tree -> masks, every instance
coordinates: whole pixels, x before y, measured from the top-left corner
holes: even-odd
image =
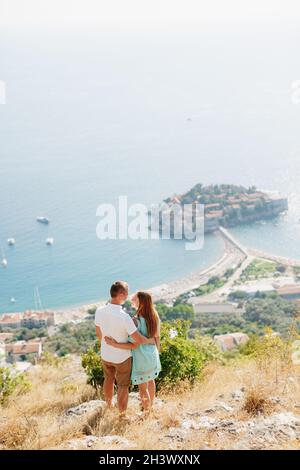
[[[173,320],[171,319],[191,320],[191,322],[194,318],[194,310],[192,305],[184,304],[178,304],[172,307],[168,306],[165,304],[157,303],[156,306],[157,311],[162,321]]]

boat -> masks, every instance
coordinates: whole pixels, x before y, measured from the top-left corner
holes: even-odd
[[[36,221],[43,224],[47,224],[46,225],[50,223],[50,221],[47,217],[43,217],[44,216],[40,217],[37,217]]]
[[[6,268],[8,266],[8,262],[6,257],[1,241],[0,244],[1,258],[0,265],[4,268]]]
[[[15,303],[16,301],[16,300],[13,296],[10,300],[11,303]]]
[[[13,238],[8,238],[7,242],[9,246],[11,246],[15,245],[15,239]]]
[[[54,241],[54,238],[50,237],[49,236],[46,240],[46,245],[50,246],[53,245]]]

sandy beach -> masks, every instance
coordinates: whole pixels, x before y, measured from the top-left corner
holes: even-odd
[[[222,239],[224,246],[223,254],[217,262],[203,270],[196,271],[182,278],[178,278],[177,280],[155,286],[149,287],[146,290],[150,291],[156,301],[161,300],[167,302],[171,301],[178,296],[197,287],[206,283],[210,277],[223,275],[227,269],[237,267],[240,262],[244,260],[246,256],[244,251],[235,241],[228,237],[221,231],[216,234]],[[85,319],[88,314],[88,310],[93,307],[104,305],[107,300],[101,300],[82,305],[65,307],[55,310],[56,325],[71,322],[79,322]]]
[[[291,260],[250,249],[244,247],[236,240],[232,236],[227,230],[222,229],[215,233],[222,239],[224,246],[223,254],[214,264],[204,269],[192,273],[182,278],[178,278],[177,280],[146,288],[153,296],[155,301],[161,300],[165,302],[170,302],[181,294],[192,290],[206,283],[213,276],[221,276],[230,268],[236,269],[241,263],[252,260],[255,256],[279,262],[283,264],[296,266],[300,264],[300,260]],[[55,321],[56,325],[60,325],[71,322],[81,322],[89,315],[88,310],[96,306],[100,306],[105,304],[108,299],[99,299],[99,301],[89,302],[88,304],[68,306],[50,310],[55,313]]]

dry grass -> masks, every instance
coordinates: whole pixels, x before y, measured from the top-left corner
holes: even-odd
[[[274,409],[274,403],[269,399],[265,389],[250,388],[247,392],[242,409],[244,410],[251,416],[266,415],[271,413]]]
[[[204,380],[192,389],[183,389],[162,397],[166,400],[164,406],[156,408],[154,414],[144,421],[139,421],[138,417],[139,407],[136,401],[130,404],[129,415],[132,420],[130,424],[121,424],[116,411],[106,411],[104,416],[93,424],[91,432],[96,436],[115,435],[123,436],[136,443],[138,449],[197,449],[208,447],[222,449],[230,448],[234,442],[235,436],[221,437],[216,433],[201,431],[195,432],[183,442],[166,440],[169,429],[180,426],[187,413],[200,412],[203,416],[205,410],[219,401],[231,404],[231,394],[242,387],[246,389],[245,400],[234,404],[234,411],[230,413],[220,410],[217,418],[230,417],[239,420],[249,419],[249,415],[272,413],[274,406],[270,397],[280,397],[285,410],[299,413],[300,409],[296,409],[294,405],[300,403],[299,371],[296,367],[287,374],[282,373],[280,380],[275,379],[272,367],[262,372],[254,361],[246,361],[226,366],[211,365],[206,371]],[[42,366],[28,375],[33,385],[30,391],[24,395],[12,400],[0,410],[0,448],[5,449],[40,449],[61,447],[68,440],[83,436],[81,422],[75,420],[69,423],[61,420],[66,409],[95,398],[93,389],[85,384],[85,375],[80,373],[79,365],[71,362],[62,367]],[[96,448],[104,449],[111,447],[100,444]]]
[[[32,385],[31,390],[22,396],[11,399],[6,407],[1,408],[0,419],[0,447],[8,449],[38,449],[58,445],[65,440],[80,434],[80,425],[61,425],[61,418],[65,410],[71,407],[94,398],[95,394],[93,389],[85,384],[84,376],[75,378],[73,385],[66,390],[65,383],[69,384],[69,379],[74,371],[74,365],[70,362],[61,367],[42,366],[28,374]]]

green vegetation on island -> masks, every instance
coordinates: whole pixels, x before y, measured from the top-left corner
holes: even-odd
[[[258,190],[253,186],[247,188],[242,186],[227,184],[205,186],[201,184],[197,184],[185,194],[179,195],[175,195],[164,200],[164,203],[171,207],[173,203],[182,205],[189,204],[203,204],[205,217],[205,231],[210,232],[216,230],[219,226],[228,227],[232,227],[237,225],[266,219],[275,217],[288,209],[288,203],[287,199],[276,193],[269,193]]]

